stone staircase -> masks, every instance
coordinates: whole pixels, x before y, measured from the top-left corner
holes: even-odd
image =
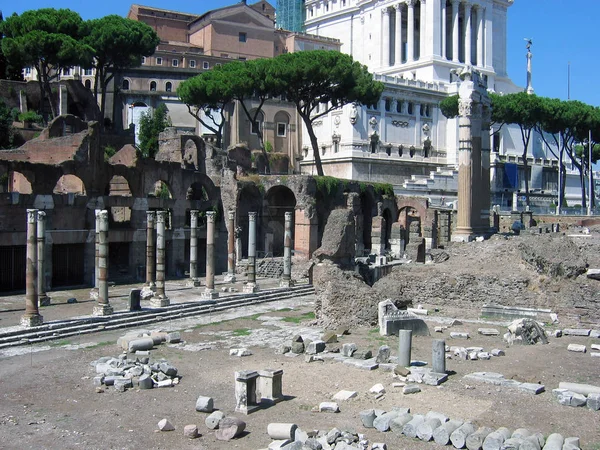
[[[404,181],[403,188],[407,190],[420,191],[440,191],[456,193],[458,189],[458,171],[451,168],[437,168],[437,170],[432,172],[428,175],[412,175],[410,180]]]

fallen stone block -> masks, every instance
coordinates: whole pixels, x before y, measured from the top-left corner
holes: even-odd
[[[170,332],[166,334],[166,339],[164,340],[168,343],[174,344],[177,343],[181,342],[181,334],[178,332]]]
[[[587,404],[588,408],[595,411],[599,411],[600,409],[600,393],[590,393],[587,397]]]
[[[515,380],[507,380],[502,374],[491,372],[475,372],[464,376],[465,379],[473,380],[492,384],[504,387],[516,389],[526,392],[536,394],[543,392],[545,388],[544,385],[532,383],[522,383]]]
[[[480,360],[488,360],[491,358],[491,354],[487,352],[478,352],[477,354],[477,358]]]
[[[225,414],[221,411],[215,411],[205,418],[205,424],[208,428],[213,430],[218,428],[219,426],[220,421],[225,417]]]
[[[591,338],[600,338],[600,330],[591,330],[590,335]]]
[[[325,349],[326,345],[324,341],[320,340],[316,340],[311,342],[306,347],[305,352],[308,354],[314,354],[321,353],[326,350]]]
[[[138,382],[138,386],[140,390],[152,389],[154,385],[154,383],[149,374],[144,374],[139,377]]]
[[[562,450],[563,448],[564,443],[564,439],[562,435],[558,433],[552,433],[554,434],[550,434],[546,440],[543,450]]]
[[[600,352],[590,352],[590,356],[593,357],[600,357]]]
[[[161,362],[159,366],[161,372],[170,377],[174,377],[176,376],[178,372],[177,368],[176,368],[169,363],[167,362]]]
[[[469,337],[470,337],[468,332],[451,332],[450,334],[450,338],[455,339],[469,339]]]
[[[501,333],[496,329],[492,328],[479,328],[478,331],[479,334],[486,336],[497,336]]]
[[[333,428],[327,433],[325,437],[327,444],[333,444],[335,443],[337,439],[341,437],[341,431],[337,428]]]
[[[175,429],[175,427],[170,423],[168,419],[164,418],[158,422],[158,429],[165,432],[168,431],[174,431]]]
[[[374,370],[378,368],[380,366],[373,360],[375,359],[369,360],[344,359],[343,363],[344,363],[363,370]]]
[[[574,383],[568,382],[559,382],[559,388],[568,390],[588,396],[587,395],[592,393],[596,393],[600,394],[600,386],[596,386],[587,384]]]
[[[392,410],[381,415],[375,418],[373,425],[378,431],[383,432],[387,432],[390,428],[390,422],[399,415],[398,411],[394,411]]]
[[[342,390],[337,393],[333,396],[333,400],[340,401],[346,401],[356,397],[357,396],[357,392],[356,391],[352,391]]]
[[[425,372],[423,376],[423,380],[422,378],[424,384],[434,386],[438,386],[448,380],[448,375],[444,373],[429,372]]]
[[[369,390],[370,393],[377,394],[385,393],[385,389],[383,385],[380,383],[379,383],[375,385]]]
[[[246,423],[236,417],[229,416],[222,419],[219,424],[219,429],[215,433],[215,437],[219,440],[224,441],[228,441],[233,439],[238,436],[244,431],[246,427]]]
[[[407,395],[421,392],[421,390],[419,386],[412,384],[414,385],[408,385],[403,388],[403,394]]]
[[[198,427],[196,425],[190,424],[192,425],[186,425],[184,428],[184,437],[186,437],[190,439],[196,439],[199,435],[198,431]]]
[[[290,423],[270,423],[267,427],[267,433],[271,439],[278,440],[288,440],[293,441],[295,437],[295,432],[298,427],[296,424]]]
[[[244,357],[253,355],[252,354],[252,353],[249,349],[245,348],[240,348],[236,349],[230,349],[229,354],[231,356]]]
[[[505,352],[503,350],[499,349],[492,349],[491,352],[492,356],[498,357],[503,356],[505,356]]]
[[[450,444],[450,437],[453,432],[458,428],[463,425],[463,422],[459,420],[449,420],[449,421],[442,423],[441,426],[435,429],[433,434],[433,438],[436,444],[444,446]]]
[[[374,427],[373,423],[376,418],[375,410],[373,409],[367,409],[369,410],[364,410],[360,412],[359,411],[359,416],[362,423],[365,428],[372,428]]]
[[[464,423],[453,432],[450,437],[450,441],[455,448],[460,449],[464,448],[466,445],[467,438],[476,431],[475,426],[469,422]]]
[[[388,448],[386,444],[384,443],[373,443],[371,447],[371,450],[387,450]]]
[[[585,345],[577,344],[569,344],[567,348],[568,351],[574,352],[585,353],[586,351],[586,347]]]
[[[293,442],[288,439],[283,439],[285,440],[275,440],[271,442],[267,448],[267,450],[288,450],[288,445],[292,443]]]
[[[211,397],[203,396],[202,395],[198,397],[196,404],[196,411],[200,412],[204,412],[211,413],[214,411],[214,403],[212,398]]]
[[[590,329],[563,329],[562,331],[564,335],[577,336],[582,336],[586,337],[590,336],[590,334],[592,330]]]
[[[170,387],[174,385],[173,380],[169,379],[164,379],[166,380],[158,381],[157,383],[157,387],[161,388],[164,387]]]
[[[438,418],[432,417],[430,418],[426,418],[424,422],[420,424],[417,428],[417,437],[422,440],[427,442],[432,440],[434,430],[441,426],[441,422]]]
[[[327,344],[338,343],[337,334],[335,331],[325,331],[321,337],[321,340],[325,342]]]
[[[403,426],[402,432],[405,436],[413,438],[417,438],[417,430],[418,426],[422,424],[425,420],[424,415],[413,415],[412,419]]]
[[[357,349],[357,345],[354,343],[344,343],[342,347],[341,354],[342,356],[347,357],[352,357],[354,353],[355,353]]]
[[[128,349],[129,353],[141,350],[151,350],[154,345],[153,339],[148,337],[149,338],[140,338],[129,341],[128,345]]]
[[[596,350],[600,351],[600,344],[591,344],[590,346],[591,350]]]
[[[580,448],[580,441],[579,437],[566,437],[564,441],[563,448],[563,450],[579,450]]]
[[[444,329],[445,328],[441,326],[438,326],[434,327],[434,332],[439,333],[443,333]]]
[[[319,406],[319,412],[325,412],[336,413],[340,411],[339,409],[339,405],[337,403],[333,402],[321,402]]]
[[[376,362],[380,364],[389,362],[390,354],[391,354],[390,347],[386,345],[384,345],[379,347],[375,360],[376,360]]]
[[[466,437],[466,446],[468,450],[480,450],[482,447],[486,437],[494,431],[488,427],[479,427],[475,432]]]
[[[587,399],[585,395],[580,394],[564,389],[557,388],[559,389],[553,389],[552,393],[561,405],[577,407],[581,406],[585,406]]]
[[[402,434],[404,426],[411,421],[412,421],[413,417],[410,413],[402,413],[393,418],[389,423],[389,427],[392,432],[396,434]]]

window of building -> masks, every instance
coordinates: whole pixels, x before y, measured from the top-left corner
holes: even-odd
[[[166,92],[172,92],[172,83],[170,82],[166,82],[165,87]]]
[[[178,59],[173,59],[172,62],[172,66],[174,67],[178,67],[179,61]]]
[[[62,72],[63,72],[63,76],[70,76],[71,74],[71,68],[64,68]]]
[[[91,82],[88,78],[88,80],[85,80],[84,84],[85,88],[90,89],[91,89]]]
[[[420,116],[425,116],[425,105],[421,104],[420,107]]]
[[[391,111],[392,100],[390,98],[386,98],[385,101],[385,111],[387,112]]]
[[[412,102],[409,102],[408,105],[407,110],[408,114],[412,115],[413,114],[414,106]]]
[[[286,136],[287,128],[287,124],[285,123],[277,123],[277,136],[280,137],[284,137]]]
[[[329,4],[327,1],[325,4],[325,11],[328,12],[329,10]]]
[[[25,73],[26,75],[30,75],[31,73],[31,67],[25,67]]]
[[[162,57],[156,57],[156,64],[158,65],[162,65]]]
[[[334,140],[333,143],[333,151],[334,153],[338,153],[339,151],[339,142],[338,140]]]
[[[150,84],[150,91],[156,91],[157,83],[155,81],[151,81]]]
[[[221,53],[221,57],[224,58],[229,58],[229,55],[225,53]]]
[[[87,76],[92,76],[93,74],[93,70],[91,69],[85,69],[84,71],[84,75]]]
[[[239,42],[245,43],[246,41],[247,43],[247,33],[243,32],[239,32]]]
[[[241,61],[246,61],[246,57],[240,56],[237,58]]]
[[[209,67],[210,67],[208,62],[206,61],[204,61],[203,64],[203,69],[209,69]]]
[[[196,66],[196,61],[194,60],[190,60],[189,63],[189,67],[191,68],[195,68]]]
[[[122,90],[129,90],[130,88],[130,84],[129,80],[125,79],[123,79],[122,82]]]
[[[142,65],[146,64],[146,58],[147,57],[143,56],[142,55],[141,62]]]
[[[347,6],[346,5],[346,0],[342,0],[341,5],[343,7]]]
[[[401,100],[397,100],[396,105],[396,111],[397,113],[401,113],[402,111],[402,102]]]
[[[250,132],[253,136],[254,135],[258,134],[258,131],[261,127],[261,123],[258,121],[254,121],[252,122],[251,123],[251,128]]]

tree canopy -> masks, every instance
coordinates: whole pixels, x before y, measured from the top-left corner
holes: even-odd
[[[166,128],[171,126],[171,121],[169,117],[166,105],[161,103],[153,112],[146,112],[142,114],[140,119],[139,140],[138,152],[141,157],[146,158],[154,158],[154,157],[158,151],[158,142],[159,134]]]
[[[45,8],[43,9],[27,11],[20,15],[14,15],[6,19],[1,25],[1,31],[4,35],[2,42],[2,51],[9,61],[18,61],[22,64],[32,66],[38,72],[41,97],[48,99],[53,117],[58,114],[58,109],[50,88],[50,81],[57,78],[62,69],[78,65],[88,65],[93,53],[91,48],[82,39],[87,32],[80,16],[76,12],[66,9]]]
[[[127,68],[140,66],[142,57],[152,55],[160,40],[152,28],[142,22],[129,19],[116,15],[111,15],[92,20],[85,23],[87,33],[83,42],[93,49],[93,58],[88,66],[96,69],[95,75],[94,92],[95,97],[98,102],[98,87],[100,87],[101,99],[100,109],[103,118],[105,114],[106,90],[108,84],[119,71]]]
[[[4,36],[2,32],[2,28],[3,16],[0,10],[0,79],[3,79],[15,81],[23,81],[22,68],[19,61],[9,61],[4,54],[2,47],[2,40]]]

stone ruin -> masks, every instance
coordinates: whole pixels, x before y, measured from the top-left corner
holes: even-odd
[[[411,330],[413,335],[428,336],[430,335],[429,329],[424,320],[406,310],[399,310],[391,300],[388,299],[379,303],[378,308],[378,316],[379,332],[381,336],[397,335],[399,330]]]

